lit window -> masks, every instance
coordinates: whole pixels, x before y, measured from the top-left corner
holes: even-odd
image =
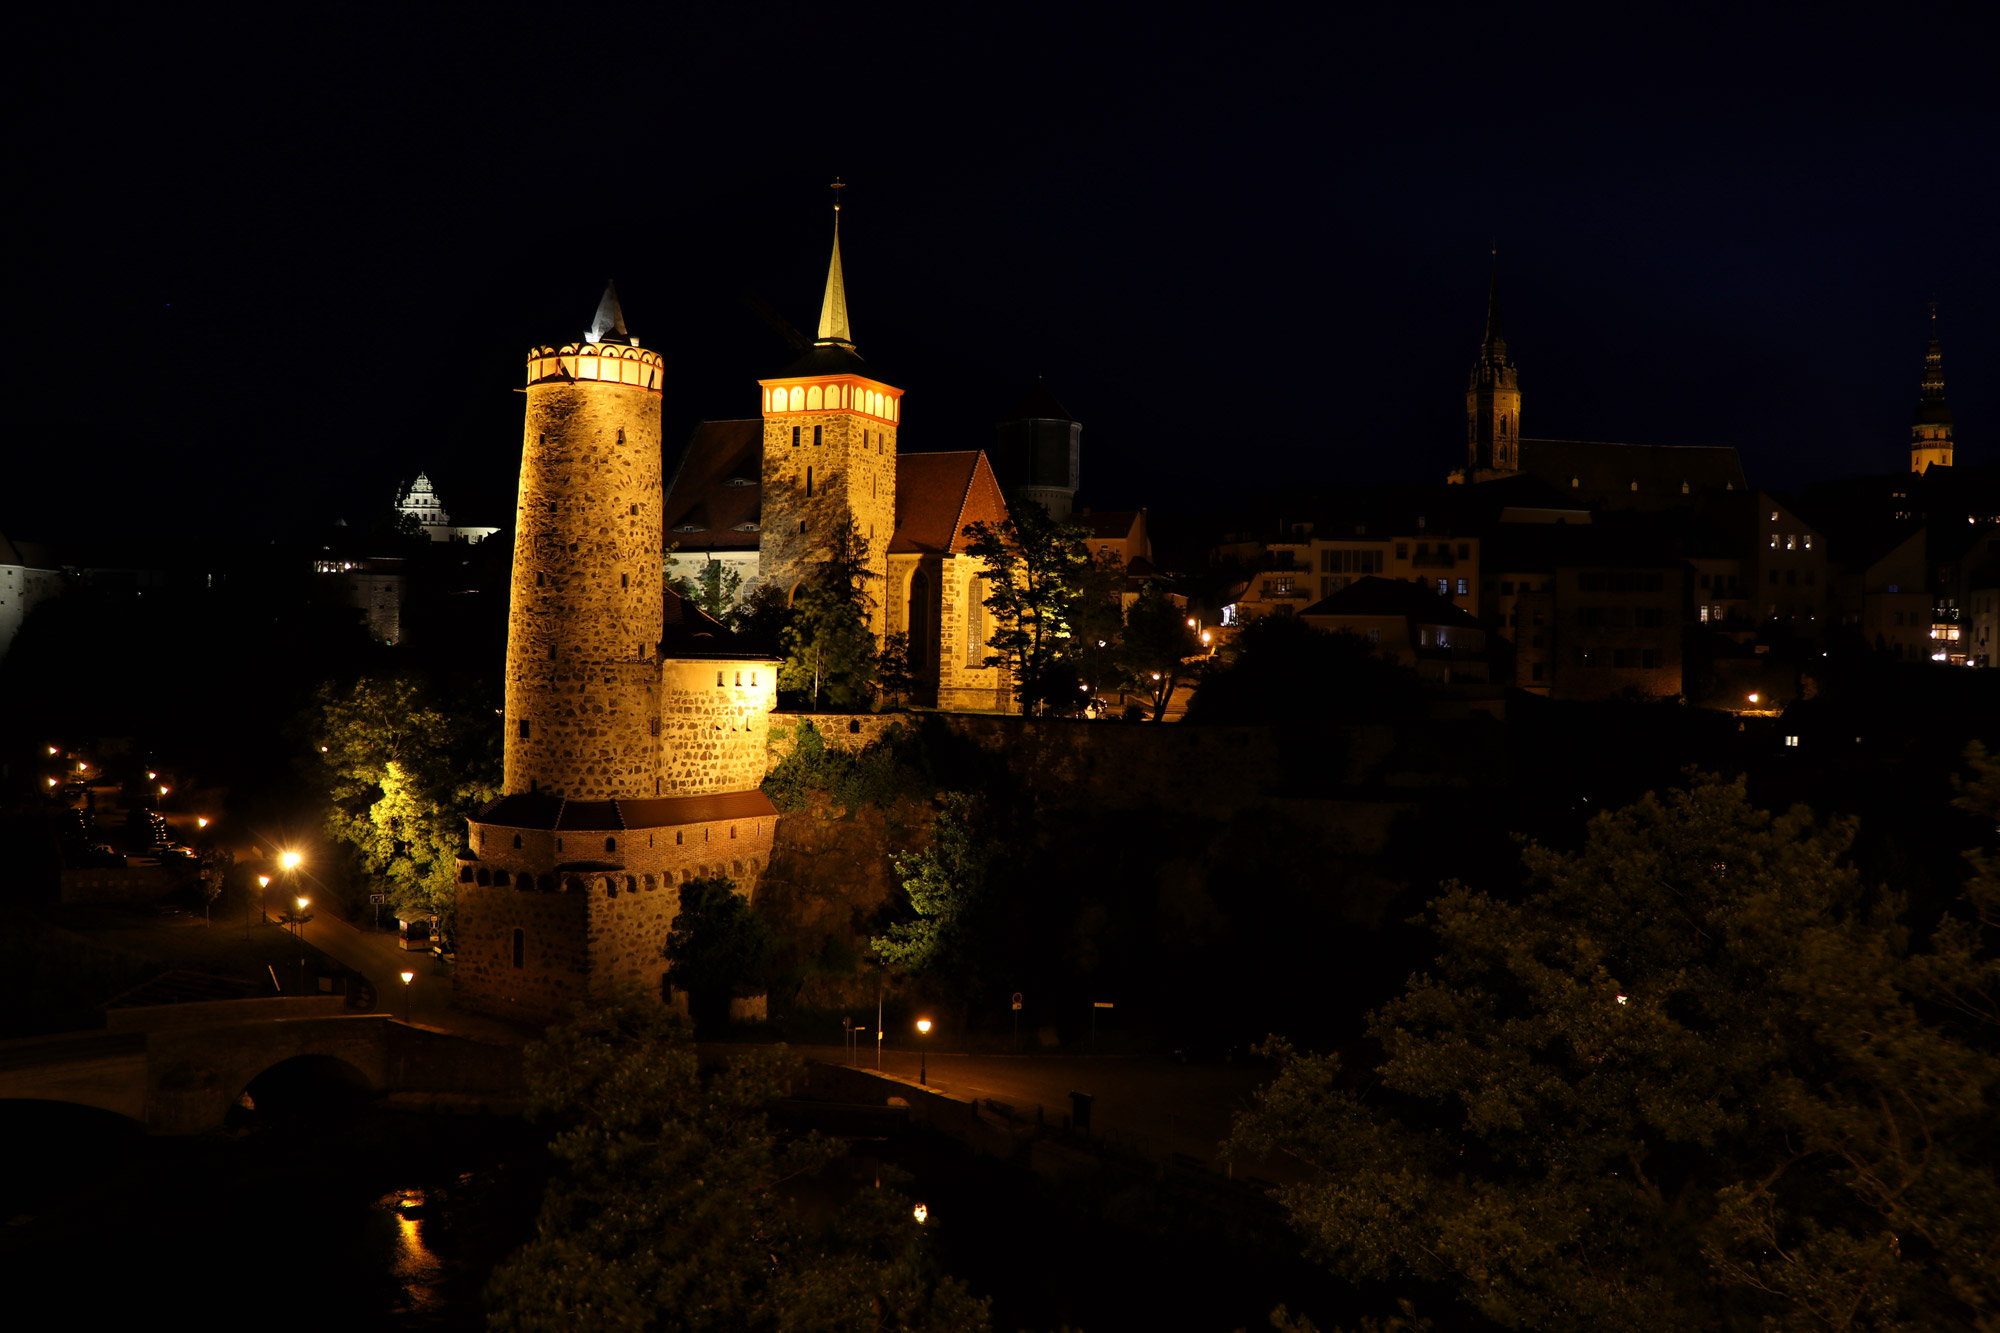
[[[1702,623],[1707,623],[1710,619],[1710,608],[1706,605],[1699,606],[1699,618]]]
[[[1796,549],[1796,534],[1787,533],[1785,536],[1785,550],[1791,550]]]
[[[1770,536],[1770,549],[1778,549],[1779,545],[1779,535],[1774,531]]]
[[[1799,737],[1795,735],[1786,735],[1784,744],[1788,747],[1796,748],[1799,743]]]
[[[1457,594],[1463,596],[1469,594],[1469,580],[1465,578],[1459,578],[1457,581]]]
[[[1803,535],[1803,544],[1805,549],[1811,549],[1812,545],[1812,534],[1808,533]]]

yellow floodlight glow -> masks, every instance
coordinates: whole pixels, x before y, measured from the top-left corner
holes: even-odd
[[[929,1018],[918,1019],[916,1024],[917,1030],[922,1034],[928,1034],[932,1027],[932,1022]]]
[[[919,1225],[926,1224],[928,1216],[928,1209],[926,1204],[919,1202],[913,1207],[913,1217]]]
[[[257,877],[260,888],[267,889],[271,881],[271,877],[266,875],[260,875]]]
[[[288,870],[296,869],[302,861],[301,855],[295,851],[286,851],[281,854],[280,859],[281,866]]]
[[[205,817],[197,817],[197,827],[205,829],[210,821]]]

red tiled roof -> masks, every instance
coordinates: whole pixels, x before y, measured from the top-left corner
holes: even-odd
[[[984,451],[959,451],[946,453],[901,454],[897,461],[897,527],[888,549],[897,553],[919,552],[962,553],[969,544],[963,530],[970,524],[984,522],[997,525],[1007,519],[1007,507],[999,485]]]
[[[605,832],[679,826],[776,816],[776,809],[761,789],[749,791],[687,797],[605,801],[572,801],[544,794],[517,794],[500,797],[474,815],[473,822],[522,829]]]
[[[663,517],[664,541],[692,551],[714,548],[752,550],[758,546],[758,531],[737,531],[738,525],[759,523],[761,514],[761,487],[762,419],[699,422],[669,483]],[[675,531],[685,526],[697,527],[697,532]],[[732,479],[751,484],[730,485]]]

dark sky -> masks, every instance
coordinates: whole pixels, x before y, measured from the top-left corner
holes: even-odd
[[[273,534],[364,512],[421,466],[463,521],[507,521],[517,466],[522,352],[581,332],[607,276],[617,277],[633,331],[670,357],[665,431],[676,443],[698,417],[754,415],[754,381],[785,364],[787,349],[742,303],[754,291],[810,333],[830,234],[825,182],[847,179],[844,247],[856,342],[906,398],[905,450],[986,446],[997,414],[1039,373],[1084,421],[1084,502],[1181,510],[1288,483],[1434,479],[1459,461],[1463,384],[1481,332],[1489,243],[1498,238],[1506,318],[1530,435],[1740,446],[1753,482],[1774,487],[1903,465],[1931,297],[1937,297],[1962,464],[2000,461],[2000,110],[1993,24],[1980,7],[1470,9],[1177,7],[917,8],[533,4],[436,16],[345,7],[255,9],[251,27],[168,6],[110,18],[86,6],[49,6],[10,33],[8,399],[18,414],[0,454],[0,527],[23,537],[244,527]]]

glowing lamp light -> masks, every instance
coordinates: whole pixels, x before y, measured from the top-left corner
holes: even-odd
[[[1628,996],[1623,994],[1619,994],[1615,996],[1616,1002],[1620,1005],[1625,1005],[1628,1001]]]
[[[1211,642],[1211,633],[1208,631],[1203,631],[1200,636],[1202,643],[1207,644]]]
[[[48,786],[52,788],[57,786],[57,780],[53,778],[49,778],[47,781]]]
[[[1188,627],[1192,629],[1197,627],[1197,621],[1193,618],[1189,618],[1186,623],[1187,623]]]
[[[329,746],[322,745],[318,747],[320,753],[329,753]]]
[[[260,888],[267,889],[271,881],[271,877],[266,875],[261,875],[257,877]]]
[[[52,756],[58,754],[58,747],[54,746],[49,746],[47,749],[48,754]]]
[[[205,817],[197,817],[197,824],[198,828],[206,828],[210,821]]]
[[[919,1033],[927,1035],[932,1028],[932,1021],[927,1018],[917,1020],[916,1026]]]
[[[1747,695],[1748,702],[1755,704],[1759,702],[1760,698],[1759,694],[1754,692]]]
[[[170,789],[166,784],[161,784],[158,788],[158,792],[161,797],[169,794]]]
[[[159,774],[155,771],[148,771],[147,776],[149,780],[157,780]]]
[[[1083,692],[1089,692],[1090,686],[1086,683],[1079,685],[1079,690]]]
[[[309,898],[301,896],[295,899],[299,911],[303,912],[309,904]]]
[[[412,983],[415,973],[411,971],[404,971],[399,974],[406,987]]]
[[[280,861],[282,867],[288,870],[295,869],[301,862],[302,858],[300,854],[295,851],[287,851],[281,854]]]
[[[913,1207],[913,1217],[919,1225],[925,1224],[928,1217],[928,1209],[926,1204],[919,1202]]]

